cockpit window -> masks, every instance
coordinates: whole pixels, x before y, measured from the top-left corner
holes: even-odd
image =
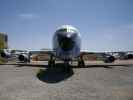
[[[67,32],[67,29],[65,27],[64,29],[60,29],[55,32],[61,33],[59,32]]]
[[[55,32],[58,33],[65,32],[78,33],[76,30],[72,29],[62,28],[64,29],[60,29]]]

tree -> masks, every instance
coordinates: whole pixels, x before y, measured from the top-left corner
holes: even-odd
[[[4,43],[3,39],[0,38],[0,49],[4,49]]]

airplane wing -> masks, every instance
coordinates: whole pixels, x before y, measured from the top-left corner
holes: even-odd
[[[23,61],[27,62],[28,60],[30,63],[30,59],[33,58],[35,60],[39,60],[43,61],[47,59],[46,58],[48,59],[51,55],[52,56],[54,57],[55,55],[55,51],[50,49],[45,49],[43,50],[35,50],[37,51],[30,50],[32,51],[28,50],[3,50],[3,52],[1,52],[1,56],[6,57],[4,58],[8,57],[7,58],[15,57],[19,59],[19,61]],[[83,49],[80,53],[80,58],[81,56],[86,60],[104,60],[102,61],[111,60],[108,58],[112,56],[110,55],[108,55],[103,52],[89,52],[84,50],[83,52]],[[109,61],[109,62],[113,62],[114,60],[113,58],[113,61]]]
[[[32,60],[36,60],[39,61],[37,60],[42,61],[47,61],[51,56],[54,57],[55,57],[55,51],[53,50],[40,50],[36,51],[29,51],[29,57],[30,55]]]
[[[54,51],[49,49],[43,50],[17,50],[11,49],[13,50],[5,49],[1,51],[0,54],[2,58],[5,58],[9,60],[9,58],[12,59],[12,58],[15,59],[16,57],[16,61],[18,59],[20,61],[29,62],[31,58],[34,58],[32,57],[36,58],[41,55],[46,55],[50,57],[51,56],[55,56],[55,52]]]
[[[85,60],[90,60],[90,61],[94,60],[99,61],[99,60],[103,61],[107,63],[111,63],[115,61],[115,57],[112,55],[108,53],[104,52],[92,52],[84,51],[82,50],[80,54],[81,57]]]
[[[27,50],[23,51],[22,49],[20,53],[20,50],[16,50],[18,51],[12,52],[15,56],[15,53],[18,57],[16,58],[19,58],[19,61],[22,61],[27,63],[15,62],[16,63],[11,62],[10,64],[10,60],[8,63],[5,64],[13,65],[28,66],[41,66],[45,67],[44,66],[46,67],[49,65],[46,63],[35,63],[29,61],[31,58],[34,61],[32,58],[35,58],[35,62],[37,60],[39,60],[40,61],[40,58],[38,59],[38,55],[40,57],[40,55],[42,55],[42,59],[41,61],[48,61],[50,59],[47,57],[54,56],[55,56],[55,51],[51,50],[42,50],[32,51],[34,50],[30,51]],[[84,50],[83,52],[83,49],[80,53],[80,56],[82,56],[85,62],[88,61],[104,61],[101,63],[92,63],[88,62],[90,63],[86,66],[120,66],[124,65],[125,66],[130,64],[125,63],[127,64],[123,63],[117,63],[113,62],[115,61],[115,58],[111,55],[108,54],[104,52],[89,52]],[[44,55],[46,54],[47,55],[46,59],[45,59]],[[9,51],[8,53],[8,57],[10,55]],[[46,66],[44,65],[46,64]]]

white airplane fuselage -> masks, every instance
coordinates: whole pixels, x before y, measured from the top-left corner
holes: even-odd
[[[81,39],[80,34],[78,30],[72,26],[68,25],[64,25],[62,26],[56,30],[56,31],[53,37],[53,50],[55,51],[55,55],[56,57],[61,59],[64,60],[72,60],[74,58],[78,57],[80,54],[81,43]]]

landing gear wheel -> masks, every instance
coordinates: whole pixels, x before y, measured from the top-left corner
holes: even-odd
[[[78,63],[79,68],[80,67],[84,67],[85,65],[84,60],[81,58],[79,58]]]
[[[55,60],[49,60],[48,63],[49,68],[50,67],[54,67],[55,65]]]
[[[64,62],[64,72],[69,73],[70,71],[70,67],[69,62]]]

